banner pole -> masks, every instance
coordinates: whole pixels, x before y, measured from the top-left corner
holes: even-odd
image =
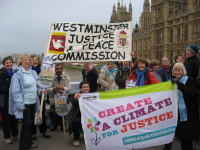
[[[42,118],[42,113],[43,107],[44,97],[44,93],[42,93],[42,96],[40,108],[40,118]]]
[[[131,75],[132,63],[131,65],[132,61],[129,62],[130,73]]]
[[[66,134],[65,130],[66,132],[65,124],[64,115],[62,118],[63,126],[64,137]]]

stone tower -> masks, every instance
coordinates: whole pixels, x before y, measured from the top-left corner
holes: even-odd
[[[151,52],[151,13],[150,4],[149,0],[145,0],[143,6],[143,11],[141,16],[140,17],[139,27],[137,23],[136,22],[135,29],[133,31],[133,49],[138,57],[150,58],[149,56],[151,55],[150,50]]]
[[[174,58],[177,54],[181,54],[185,58],[185,50],[189,44],[196,44],[200,47],[200,0],[151,0],[151,8],[148,0],[144,0],[144,5],[143,12],[140,18],[140,24],[138,29],[138,27],[133,30],[133,49],[138,57],[145,57],[151,59],[155,59],[162,60],[162,57],[168,57],[171,63],[173,63]],[[150,41],[146,47],[146,41]],[[152,19],[148,20],[149,16]],[[150,49],[148,48],[150,44]]]
[[[126,7],[127,6],[123,4],[123,1],[121,4],[118,0],[117,7],[117,11],[114,3],[112,14],[110,19],[110,23],[114,23],[123,22],[131,21],[132,19],[132,5],[130,0],[130,2],[128,12]]]
[[[140,18],[141,29],[142,31],[149,30],[151,27],[151,17],[150,4],[149,0],[145,0],[144,4],[143,5],[143,12]]]

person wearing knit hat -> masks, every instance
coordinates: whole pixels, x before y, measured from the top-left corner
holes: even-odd
[[[197,81],[198,74],[200,65],[200,61],[198,60],[197,56],[199,52],[199,49],[197,45],[191,44],[191,45],[187,47],[186,53],[186,57],[187,59],[185,63],[185,67],[187,71],[187,75],[190,77],[194,78]],[[196,149],[200,149],[200,138],[198,138],[197,140],[196,138],[196,143],[195,147]],[[198,108],[200,112],[200,99],[199,101],[199,105]]]
[[[198,55],[199,51],[199,49],[197,45],[191,44],[191,45],[187,47],[187,51],[191,51],[194,55]]]
[[[199,49],[197,45],[192,44],[188,46],[186,50],[186,59],[185,66],[187,71],[187,75],[190,77],[194,77],[192,78],[197,79],[199,67],[200,67],[200,63],[197,57],[198,53],[199,53]]]

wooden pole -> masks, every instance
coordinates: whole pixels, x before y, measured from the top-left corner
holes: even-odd
[[[132,61],[129,62],[130,75],[131,75],[132,63]]]
[[[65,124],[64,115],[62,118],[63,126],[64,137],[66,135],[66,131],[65,133],[66,129]]]
[[[44,93],[42,93],[42,96],[40,108],[40,118],[42,118],[42,113],[44,100]]]

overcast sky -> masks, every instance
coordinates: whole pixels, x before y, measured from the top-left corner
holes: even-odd
[[[95,23],[109,23],[112,12],[113,4],[117,5],[118,0],[0,0],[0,57],[5,57],[6,55],[10,55],[14,53],[27,53],[31,54],[35,53],[40,54],[44,52],[46,48],[49,34],[50,32],[50,26],[52,22],[72,22]],[[133,13],[133,27],[137,21],[139,23],[139,18],[142,12],[144,0],[131,0]],[[128,9],[130,0],[123,0],[123,5],[125,3]]]

